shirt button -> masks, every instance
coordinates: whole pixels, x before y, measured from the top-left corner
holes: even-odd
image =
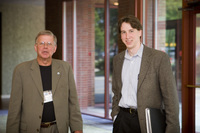
[[[43,101],[42,104],[43,105],[44,105]]]
[[[39,132],[39,129],[37,129],[37,132]]]
[[[39,116],[39,120],[40,119],[43,117]]]

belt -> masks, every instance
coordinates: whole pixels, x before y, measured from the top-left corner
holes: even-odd
[[[120,107],[120,109],[131,114],[134,114],[132,113],[136,114],[137,113],[137,109],[129,108],[124,108]]]
[[[54,122],[47,122],[41,123],[41,127],[43,128],[47,128],[51,126],[52,125],[56,124],[55,120]]]

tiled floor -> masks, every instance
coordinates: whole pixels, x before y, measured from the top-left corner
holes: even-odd
[[[112,133],[113,123],[111,120],[104,119],[88,115],[82,114],[83,122],[83,132],[86,133]],[[6,124],[8,109],[8,101],[10,100],[5,100],[5,98],[2,102],[1,100],[0,107],[0,133],[5,133],[6,129]]]
[[[113,121],[109,120],[104,119],[91,116],[87,115],[82,114],[84,115],[82,115],[83,121],[83,132],[86,133],[112,133],[112,122]],[[5,133],[6,127],[7,112],[9,111],[6,110],[0,110],[0,133]]]
[[[82,115],[83,119],[83,129],[84,133],[112,133],[113,124],[111,120],[108,120],[104,119],[91,116],[87,115]]]
[[[5,133],[6,127],[7,113],[9,112],[6,110],[0,110],[0,133]]]

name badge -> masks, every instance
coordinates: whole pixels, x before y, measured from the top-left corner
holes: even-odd
[[[44,103],[52,102],[53,100],[52,95],[52,91],[50,90],[45,91],[43,92],[44,96]]]

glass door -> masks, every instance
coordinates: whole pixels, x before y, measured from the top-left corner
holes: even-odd
[[[194,21],[193,21],[195,25],[194,30],[194,45],[193,49],[194,53],[193,52],[194,64],[194,69],[192,71],[194,74],[192,84],[187,85],[188,89],[192,89],[192,90],[194,94],[194,101],[191,102],[191,104],[194,104],[194,114],[195,128],[195,133],[199,133],[200,131],[200,37],[199,39],[200,33],[200,13],[194,13]]]
[[[199,39],[200,33],[200,1],[188,1],[182,0],[183,4],[182,9],[181,7],[182,15],[182,46],[183,48],[182,53],[182,122],[181,120],[182,126],[182,130],[181,128],[182,133],[199,133],[200,131],[200,37]]]
[[[195,53],[195,67],[196,65],[195,71],[196,69],[195,79],[196,85],[194,86],[195,88],[195,131],[196,133],[200,132],[200,13],[197,13],[195,19],[196,17],[196,42],[195,40],[196,45],[195,50],[196,48]]]

